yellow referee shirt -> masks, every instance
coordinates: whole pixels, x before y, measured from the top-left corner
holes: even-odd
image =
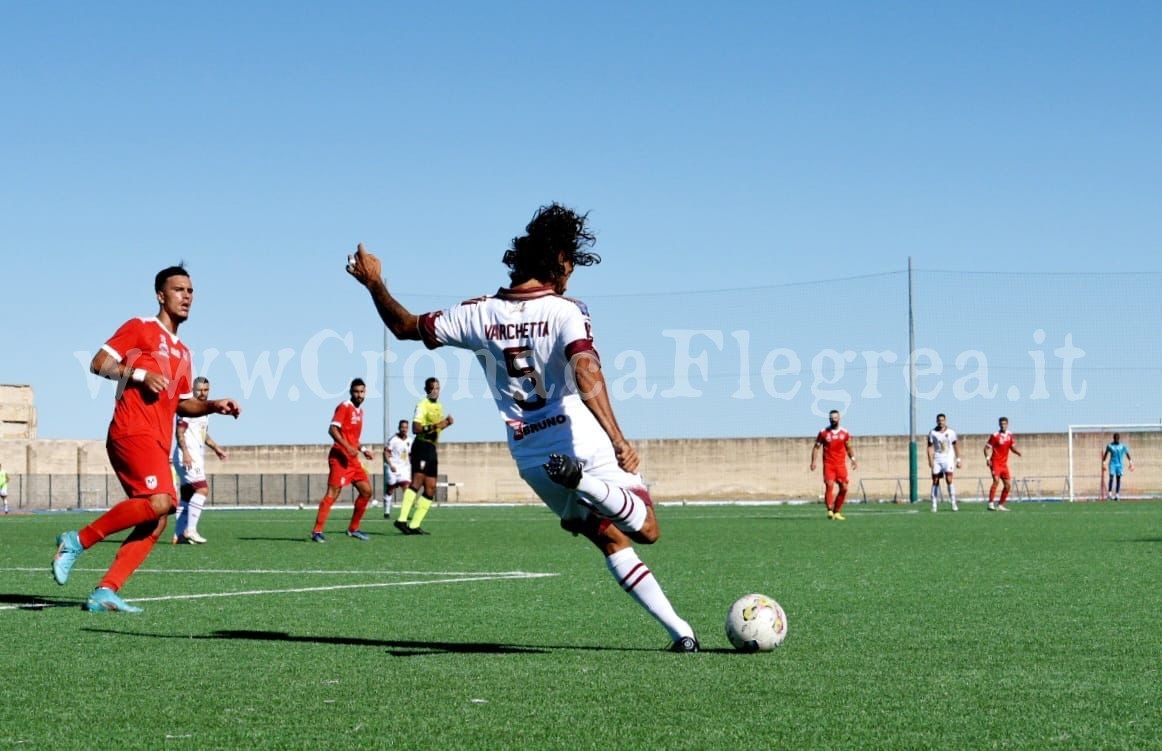
[[[444,417],[442,405],[438,402],[425,398],[417,403],[413,418],[413,422],[425,427],[435,425],[443,421]],[[416,440],[425,440],[438,444],[439,430],[434,437],[428,437],[432,434],[416,431]]]

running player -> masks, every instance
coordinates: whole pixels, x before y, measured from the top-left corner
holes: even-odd
[[[1108,460],[1108,482],[1107,497],[1117,502],[1120,498],[1121,481],[1124,471],[1123,459],[1128,463],[1129,469],[1133,471],[1134,466],[1128,445],[1121,443],[1119,433],[1114,433],[1111,443],[1107,444],[1102,457],[1103,464]]]
[[[829,414],[829,426],[819,432],[812,450],[810,470],[815,471],[820,448],[823,450],[823,476],[825,487],[825,502],[828,520],[846,520],[841,512],[846,496],[848,485],[846,461],[850,457],[852,470],[857,469],[857,463],[851,445],[851,437],[849,432],[840,426],[840,413],[833,409]]]
[[[410,462],[409,457],[412,441],[409,435],[409,420],[399,420],[397,432],[390,437],[383,450],[385,464],[387,468],[385,482],[385,518],[388,516],[392,499],[397,488],[406,492],[410,485]]]
[[[61,533],[57,539],[58,548],[52,564],[54,579],[63,586],[81,553],[112,534],[128,529],[133,530],[122,543],[111,566],[85,604],[89,612],[140,612],[142,608],[128,604],[117,594],[134,571],[144,562],[166,526],[166,516],[175,511],[177,495],[169,459],[176,415],[186,418],[218,413],[237,417],[242,410],[233,399],[197,400],[191,392],[191,352],[177,337],[178,328],[188,317],[194,289],[184,266],[166,267],[155,276],[155,294],[160,307],[156,317],[131,319],[120,327],[91,360],[91,372],[118,382],[115,408],[108,432],[107,449],[112,466],[128,497],[81,530]]]
[[[374,457],[371,452],[362,448],[360,444],[363,421],[363,410],[361,406],[365,398],[365,383],[361,378],[351,380],[348,399],[337,406],[327,432],[334,442],[328,456],[329,477],[326,493],[320,502],[311,538],[314,542],[325,543],[324,527],[331,509],[345,485],[354,485],[358,494],[355,503],[351,520],[346,531],[347,536],[366,542],[370,538],[360,530],[360,524],[371,498],[372,490],[367,473],[360,460],[360,455],[370,460]]]
[[[220,460],[226,461],[227,455],[208,434],[208,415],[198,417],[178,418],[175,445],[172,458],[172,464],[178,476],[181,501],[175,522],[174,544],[204,544],[208,540],[199,534],[197,525],[208,496],[208,485],[205,473],[205,448],[210,448]],[[203,401],[209,400],[210,384],[207,378],[198,377],[193,380],[194,398]]]
[[[942,476],[945,480],[953,512],[958,510],[955,487],[953,483],[955,470],[961,465],[956,432],[947,426],[945,414],[941,413],[937,417],[937,426],[928,433],[927,452],[932,478],[931,500],[933,513],[937,511],[940,492],[940,480]]]
[[[657,580],[632,547],[632,543],[652,544],[660,534],[653,506],[639,473],[639,455],[623,434],[614,415],[592,337],[588,310],[583,303],[563,296],[574,268],[599,263],[600,257],[587,250],[596,240],[586,225],[586,217],[555,203],[538,210],[522,236],[515,238],[502,259],[508,268],[512,286],[442,311],[415,316],[393,298],[382,279],[380,261],[361,247],[348,260],[348,271],[368,289],[383,321],[398,339],[420,339],[430,348],[448,345],[474,350],[491,381],[497,405],[507,426],[509,448],[522,477],[560,519],[563,529],[586,537],[604,554],[607,568],[621,587],[664,626],[671,639],[670,650],[689,653],[700,649],[692,627],[676,613]]]
[[[1011,487],[1011,474],[1007,463],[1010,452],[1018,456],[1022,455],[1015,445],[1015,438],[1008,430],[1008,417],[1000,417],[998,421],[998,431],[992,434],[984,446],[984,456],[992,474],[992,483],[990,487],[988,510],[1010,511],[1006,504]],[[996,500],[997,487],[1003,482],[999,503]]]
[[[415,409],[412,425],[415,434],[410,459],[412,475],[410,485],[404,493],[398,518],[393,525],[403,533],[411,535],[425,535],[430,534],[421,526],[434,501],[438,474],[438,443],[441,432],[454,423],[453,417],[443,415],[443,407],[438,401],[441,386],[437,378],[430,377],[425,380],[425,397],[418,402]],[[414,504],[415,514],[411,515]]]

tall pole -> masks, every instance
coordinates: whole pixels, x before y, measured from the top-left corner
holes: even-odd
[[[389,340],[389,328],[384,324],[383,329],[383,365],[382,372],[383,402],[383,413],[382,417],[383,427],[382,475],[383,491],[383,511],[385,520],[390,517],[392,498],[389,492],[387,451],[388,443],[392,433],[390,429],[390,406],[388,372]]]
[[[912,257],[908,256],[908,315],[909,337],[908,357],[909,379],[909,432],[910,440],[909,445],[910,503],[916,503],[919,499],[918,451],[916,416],[917,412],[915,379],[916,375],[915,348],[915,328],[913,303],[914,299],[914,281]]]

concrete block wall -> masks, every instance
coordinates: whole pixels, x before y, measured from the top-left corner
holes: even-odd
[[[822,491],[820,470],[809,471],[813,437],[799,438],[763,438],[646,440],[634,442],[643,460],[643,472],[655,499],[730,499],[817,498]],[[517,473],[504,442],[478,443],[447,443],[440,448],[440,471],[460,487],[450,497],[465,501],[536,501]],[[0,440],[0,460],[9,474],[101,475],[110,473],[103,440]],[[206,468],[211,475],[326,474],[327,444],[299,445],[226,446],[230,459],[224,463],[208,455]],[[857,436],[853,445],[861,467],[850,475],[853,494],[858,493],[861,481],[872,498],[892,498],[900,486],[907,495],[909,442],[906,436]],[[1017,436],[1022,457],[1012,457],[1010,464],[1016,478],[1029,480],[1034,495],[1063,495],[1068,464],[1068,442],[1066,434],[1031,434]],[[1138,466],[1124,481],[1131,491],[1162,493],[1162,431],[1125,435]],[[991,481],[982,453],[986,435],[963,435],[960,444],[965,463],[956,480],[961,496],[970,497]],[[1075,467],[1080,489],[1092,494],[1100,481],[1100,451],[1107,439],[1098,437],[1079,443]],[[922,497],[928,490],[925,446],[919,446]],[[377,456],[368,471],[377,472],[381,464]]]

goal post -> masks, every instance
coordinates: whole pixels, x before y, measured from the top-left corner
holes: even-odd
[[[1156,423],[1087,424],[1072,424],[1068,426],[1068,500],[1072,502],[1079,500],[1104,500],[1107,484],[1106,469],[1107,465],[1103,458],[1106,446],[1111,442],[1113,433],[1122,434],[1121,442],[1129,446],[1131,457],[1141,459],[1143,454],[1135,448],[1134,436],[1153,433],[1148,443],[1152,445],[1157,444],[1162,436],[1162,422]],[[1146,495],[1153,495],[1153,487]]]

